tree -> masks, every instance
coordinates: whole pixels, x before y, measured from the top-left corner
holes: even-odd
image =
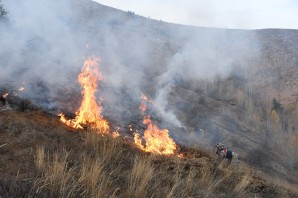
[[[7,15],[7,11],[6,11],[2,2],[2,0],[0,0],[0,17]]]

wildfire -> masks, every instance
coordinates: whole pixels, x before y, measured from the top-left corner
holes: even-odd
[[[114,131],[113,133],[112,131],[112,137],[115,138],[120,137],[120,133],[118,131]]]
[[[160,129],[154,124],[153,123],[150,117],[151,116],[144,116],[143,122],[147,127],[148,128],[144,131],[144,135],[143,138],[145,142],[145,147],[142,143],[142,139],[138,133],[134,133],[134,141],[137,146],[142,150],[146,152],[149,152],[157,154],[165,155],[169,155],[174,154],[177,148],[177,146],[173,139],[169,137],[169,131],[166,129]],[[142,96],[142,102],[139,108],[144,114],[147,109],[147,107],[146,103],[148,100],[146,96]]]
[[[98,85],[98,81],[102,80],[102,76],[99,70],[99,66],[100,58],[87,58],[84,62],[81,72],[78,77],[78,80],[82,88],[82,92],[83,98],[81,105],[79,109],[76,113],[75,119],[70,120],[66,119],[65,115],[63,113],[59,114],[61,122],[65,123],[68,126],[77,129],[83,129],[83,125],[87,125],[93,128],[98,129],[98,132],[102,134],[104,133],[108,133],[110,128],[109,123],[105,120],[101,114],[102,108],[100,104],[97,104],[95,94],[97,90]]]

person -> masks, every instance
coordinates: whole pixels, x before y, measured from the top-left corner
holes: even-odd
[[[226,149],[222,152],[224,152],[224,158],[226,158],[228,160],[227,163],[228,166],[231,165],[232,160],[234,155],[234,152],[233,151],[229,149]]]
[[[225,148],[224,144],[218,143],[217,143],[214,148],[215,155],[216,153],[218,157],[218,159],[222,158],[222,152],[223,152]]]
[[[225,148],[224,144],[218,143],[217,143],[214,148],[215,154],[217,154],[218,158],[218,162],[219,164],[223,161],[221,160],[227,159],[227,164],[228,166],[231,165],[232,160],[234,157],[234,155],[237,159],[237,154],[235,153],[230,149]]]

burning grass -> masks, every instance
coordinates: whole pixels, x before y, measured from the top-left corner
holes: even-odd
[[[177,150],[177,146],[173,139],[169,137],[169,131],[166,129],[159,129],[159,128],[156,124],[155,125],[151,119],[150,115],[145,115],[143,119],[143,124],[147,126],[147,128],[144,132],[144,135],[142,139],[139,134],[140,133],[135,133],[134,136],[134,142],[137,146],[137,147],[146,152],[162,155],[171,155],[175,154]],[[147,110],[147,102],[151,102],[147,99],[147,97],[143,95],[141,104],[139,108],[143,114],[145,114]],[[143,145],[143,140],[145,141],[145,145]]]
[[[211,156],[206,154],[202,155],[197,154],[195,158],[191,157],[195,149],[182,149],[186,157],[182,158],[175,156],[154,155],[149,153],[141,152],[121,137],[115,138],[110,135],[98,135],[90,129],[82,133],[70,132],[68,128],[62,126],[55,117],[51,117],[41,112],[20,113],[12,112],[1,112],[0,120],[5,120],[6,126],[0,128],[1,144],[8,143],[8,145],[0,149],[1,157],[0,161],[1,165],[0,194],[5,197],[136,197],[249,197],[257,196],[268,197],[295,197],[294,191],[279,184],[271,184],[257,177],[256,173],[248,167],[240,165],[225,167],[225,163],[215,167]],[[25,130],[18,132],[20,126]],[[30,141],[28,138],[26,134],[30,134]],[[200,154],[205,152],[196,151]],[[9,166],[1,166],[7,164]]]
[[[61,122],[72,128],[77,129],[84,129],[83,125],[93,129],[97,134],[104,134],[111,133],[109,123],[105,120],[101,114],[102,106],[96,102],[95,92],[96,93],[98,85],[98,81],[102,79],[99,69],[99,58],[89,58],[86,59],[82,68],[81,72],[78,77],[78,80],[82,88],[82,93],[83,99],[81,105],[79,109],[76,113],[76,118],[68,120],[63,113],[59,114]],[[144,131],[144,136],[142,139],[139,134],[135,132],[134,141],[138,148],[146,152],[162,155],[172,155],[176,153],[177,148],[176,144],[172,138],[170,138],[169,133],[167,129],[159,129],[157,125],[155,125],[149,116],[144,116],[143,122],[148,128]],[[142,96],[142,102],[139,108],[144,115],[147,108],[146,102],[149,102],[146,96]],[[112,133],[115,138],[119,136],[119,134],[117,131]],[[143,145],[143,140],[145,141],[145,145]]]
[[[50,194],[52,196],[68,196],[107,197],[180,197],[195,196],[202,197],[206,195],[212,197],[218,193],[223,192],[222,188],[226,185],[225,182],[231,179],[231,175],[241,174],[241,172],[235,172],[221,168],[213,175],[213,170],[212,163],[207,163],[203,160],[191,159],[182,159],[175,157],[167,157],[143,154],[136,152],[132,152],[130,148],[120,138],[116,140],[109,136],[94,136],[96,133],[86,133],[84,136],[86,149],[78,153],[73,150],[67,151],[64,149],[56,151],[47,155],[42,166],[44,171],[34,180],[35,185],[33,194],[38,196],[38,193]],[[229,184],[231,188],[236,188],[225,194],[236,194],[244,197],[248,183],[239,186],[236,178],[234,182]],[[43,160],[36,157],[36,164]],[[90,142],[90,140],[95,138],[97,141]],[[242,181],[241,175],[239,175],[240,181]],[[48,153],[39,151],[37,153]]]
[[[89,58],[85,60],[85,61],[81,72],[78,77],[78,81],[82,88],[82,94],[83,98],[79,109],[76,113],[76,118],[68,120],[63,113],[59,114],[61,122],[65,123],[69,127],[77,129],[83,129],[83,125],[88,125],[89,127],[96,128],[98,133],[104,134],[109,132],[110,127],[108,122],[102,117],[101,112],[102,108],[100,104],[97,103],[95,95],[98,85],[98,81],[102,79],[102,76],[99,70],[99,58]]]

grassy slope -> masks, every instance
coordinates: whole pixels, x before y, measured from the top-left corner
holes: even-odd
[[[298,134],[297,109],[297,46],[298,30],[280,30],[276,29],[256,30],[232,30],[194,27],[171,24],[145,18],[95,3],[85,3],[77,9],[82,13],[81,22],[77,22],[78,28],[89,29],[88,38],[104,39],[106,35],[102,33],[102,27],[114,27],[111,33],[115,35],[116,42],[122,44],[116,50],[118,55],[122,54],[121,48],[135,49],[142,48],[142,42],[138,44],[134,43],[135,36],[140,35],[150,44],[149,53],[150,60],[144,63],[150,68],[142,80],[145,85],[143,91],[150,97],[158,93],[158,79],[171,68],[166,68],[176,55],[184,52],[184,47],[190,43],[195,48],[210,49],[213,55],[211,59],[223,53],[228,58],[235,59],[235,67],[243,65],[244,71],[235,70],[232,79],[215,79],[219,82],[201,82],[196,78],[192,79],[187,75],[178,76],[178,82],[173,85],[174,91],[167,98],[169,104],[167,108],[173,110],[178,118],[188,129],[183,133],[173,133],[180,142],[187,143],[211,145],[218,141],[223,142],[241,155],[246,162],[271,175],[285,179],[297,185],[297,144],[292,146],[291,140]],[[286,113],[288,128],[292,130],[285,131],[270,120],[271,102],[273,98],[277,98],[290,113]],[[106,56],[104,42],[98,41],[101,45],[100,49],[94,46],[102,57],[106,65],[113,65],[113,61]],[[120,59],[128,65],[141,65],[136,59],[128,60],[132,55],[126,54]],[[244,51],[248,55],[238,60],[233,54],[239,51]],[[112,117],[120,114],[109,111],[104,114]],[[200,136],[200,128],[206,131],[205,137]],[[215,62],[222,63],[225,59],[219,59]],[[200,58],[197,62],[204,62],[205,58]],[[234,53],[227,53],[227,49],[231,49]],[[180,80],[185,82],[186,86],[181,85]],[[184,135],[191,131],[195,133],[188,135]],[[216,47],[219,52],[213,52]],[[169,131],[179,131],[176,128]],[[93,12],[88,11],[92,6]],[[133,42],[134,46],[129,45]]]
[[[143,153],[138,150],[129,142],[123,138],[114,139],[110,137],[103,137],[95,135],[94,131],[80,133],[69,129],[60,124],[57,118],[38,111],[33,111],[24,113],[13,111],[2,111],[0,115],[0,145],[8,144],[0,148],[0,196],[5,197],[25,197],[29,196],[48,197],[165,197],[252,197],[292,197],[298,196],[293,187],[276,182],[269,182],[263,178],[261,174],[244,165],[236,164],[226,168],[224,163],[216,168],[212,156],[204,151],[187,148],[182,149],[186,152],[186,158],[156,156]]]

